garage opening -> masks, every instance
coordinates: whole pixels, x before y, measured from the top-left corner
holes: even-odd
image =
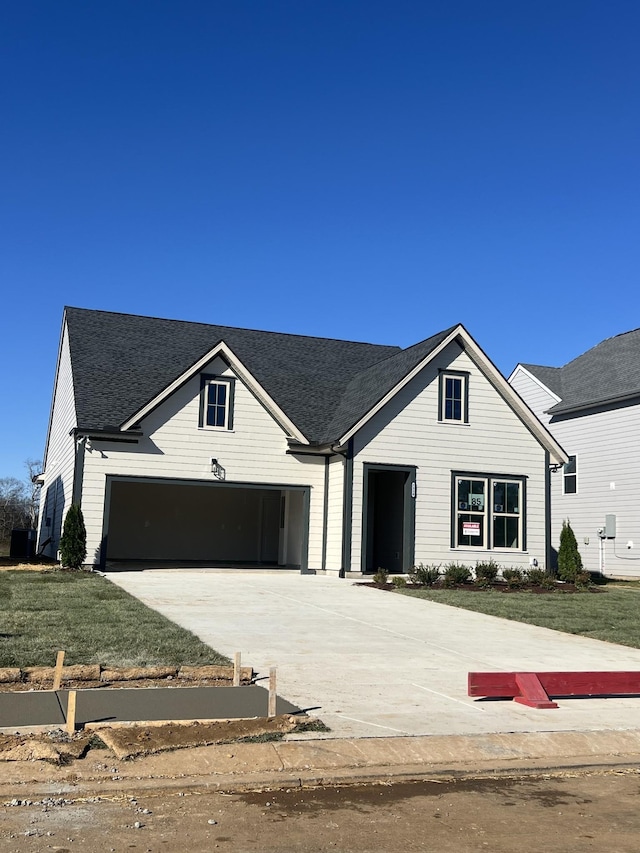
[[[214,567],[270,567],[305,568],[307,529],[305,488],[246,486],[224,483],[169,482],[114,478],[110,483],[108,502],[108,526],[106,540],[106,560],[111,561],[147,561],[188,564],[205,564]]]

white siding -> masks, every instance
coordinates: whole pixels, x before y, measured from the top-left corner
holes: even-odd
[[[619,576],[640,576],[640,502],[638,486],[640,482],[640,455],[637,450],[640,431],[640,406],[636,405],[558,421],[549,423],[549,428],[569,454],[577,456],[577,494],[563,495],[563,470],[551,475],[552,543],[557,550],[563,519],[569,519],[577,539],[584,566],[590,571],[598,571],[600,567],[600,541],[596,531],[605,525],[605,514],[615,514],[617,518],[617,535],[615,540],[607,540],[604,545],[604,574]],[[633,548],[626,548],[629,541],[634,543]]]
[[[550,416],[546,413],[549,408],[559,402],[559,399],[555,396],[541,384],[535,380],[518,366],[509,380],[511,385],[514,389],[524,400],[538,418],[543,424],[548,425]]]
[[[637,495],[640,478],[640,456],[637,451],[637,437],[640,431],[640,406],[629,406],[590,414],[576,415],[555,420],[544,412],[558,401],[523,372],[517,369],[510,380],[512,384],[568,453],[577,457],[577,494],[563,495],[563,470],[551,474],[552,545],[557,551],[563,520],[568,519],[576,536],[585,568],[591,571],[600,571],[600,540],[596,531],[604,526],[606,514],[615,514],[617,518],[617,538],[604,543],[603,557],[605,574],[617,576],[640,576],[640,500]],[[629,541],[633,542],[633,548],[626,548]]]
[[[251,392],[238,379],[235,384],[234,427],[232,431],[198,428],[200,377],[196,375],[142,421],[143,439],[137,444],[94,441],[92,451],[85,456],[82,503],[88,535],[88,560],[98,561],[102,534],[102,520],[105,509],[105,483],[107,474],[214,481],[210,460],[216,458],[225,471],[226,481],[236,483],[311,486],[308,568],[320,569],[322,556],[324,476],[324,459],[319,457],[295,457],[287,454],[286,434]],[[202,373],[233,376],[232,371],[220,359],[204,367]]]
[[[43,551],[47,556],[55,557],[58,549],[64,515],[72,499],[75,454],[74,439],[69,433],[76,425],[76,415],[67,327],[65,323],[62,337],[53,395],[52,409],[44,463],[44,481],[42,489],[38,549],[42,548],[44,541],[51,540]]]
[[[431,363],[357,434],[354,447],[353,520],[352,533],[352,570],[360,569],[362,532],[363,462],[417,466],[415,561],[443,563],[455,560],[471,564],[490,555],[503,566],[528,566],[530,557],[536,557],[542,566],[545,559],[545,453],[543,448],[468,355],[453,343]],[[451,549],[451,473],[455,470],[492,474],[527,476],[527,553],[510,550],[486,550]],[[438,423],[438,368],[469,371],[469,423]]]
[[[330,572],[338,572],[342,566],[343,501],[344,497],[344,459],[341,455],[331,458],[328,469],[329,486],[328,491],[327,527],[326,570]]]

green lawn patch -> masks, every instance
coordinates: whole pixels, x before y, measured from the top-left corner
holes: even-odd
[[[598,594],[586,593],[567,594],[559,592],[544,594],[534,594],[526,592],[473,591],[437,589],[400,589],[395,593],[414,597],[555,630],[633,647],[640,648],[640,590],[637,586],[615,585]]]
[[[91,573],[8,571],[0,573],[0,666],[17,667],[54,665],[57,649],[66,651],[65,665],[97,663],[114,666],[229,664],[229,660],[210,648],[190,632],[168,620],[98,574]]]

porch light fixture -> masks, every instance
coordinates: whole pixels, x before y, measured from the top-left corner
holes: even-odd
[[[211,460],[211,473],[217,478],[221,480],[225,480],[225,470],[220,464],[217,459],[212,457]]]

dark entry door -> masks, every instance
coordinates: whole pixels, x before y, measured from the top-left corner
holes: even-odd
[[[366,500],[364,550],[364,571],[374,572],[381,568],[391,573],[404,573],[412,566],[413,558],[415,470],[403,468],[381,468],[366,466]]]

